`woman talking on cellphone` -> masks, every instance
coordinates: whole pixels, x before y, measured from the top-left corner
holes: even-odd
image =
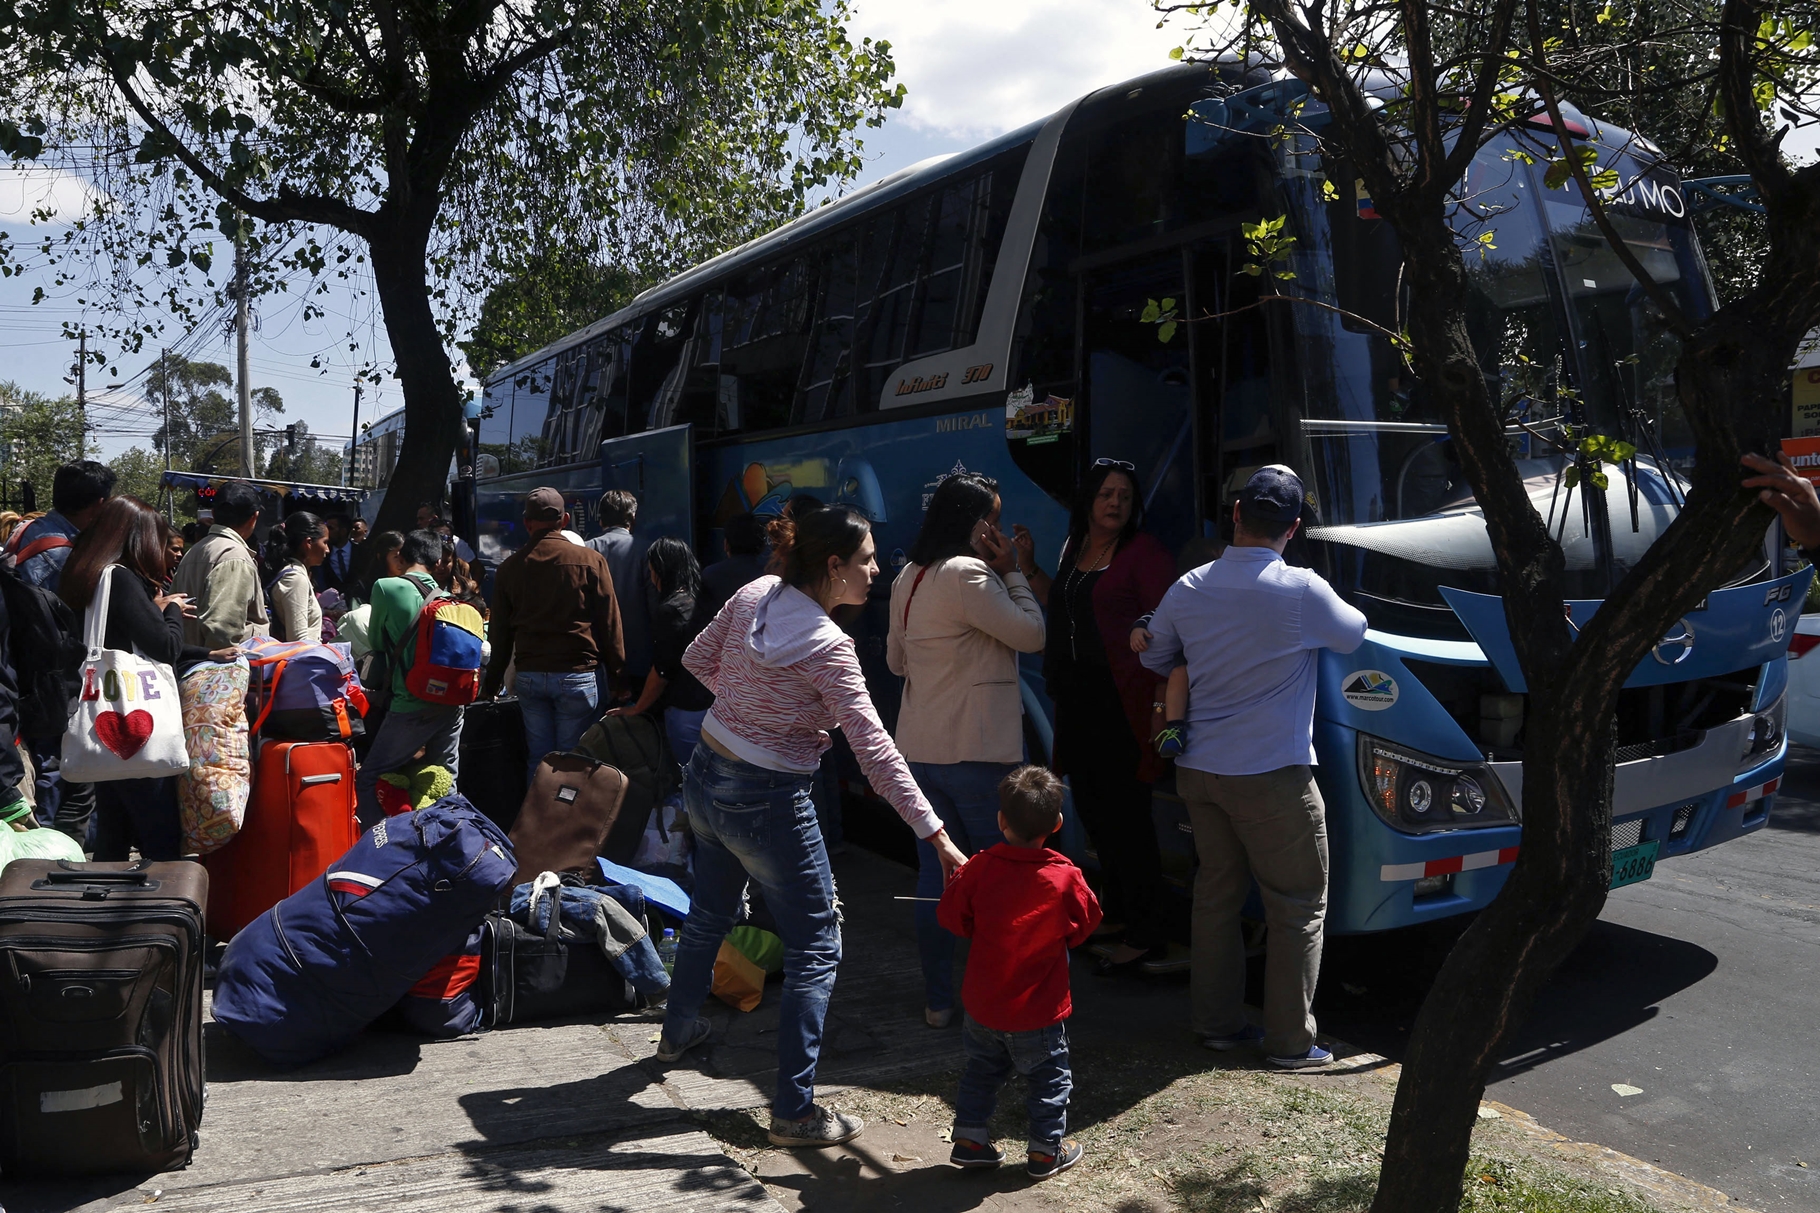
[[[888,668],[905,680],[895,738],[916,780],[957,847],[969,855],[1003,840],[997,826],[999,782],[1025,759],[1017,654],[1041,652],[1045,641],[1044,612],[1017,565],[1017,548],[998,529],[1001,503],[995,479],[965,471],[944,478],[933,493],[921,529],[892,588],[887,649]],[[916,926],[925,987],[925,1022],[936,1029],[948,1026],[954,1015],[953,969],[955,938],[937,923],[934,900],[943,890],[943,872],[933,846],[920,842],[917,895]]]

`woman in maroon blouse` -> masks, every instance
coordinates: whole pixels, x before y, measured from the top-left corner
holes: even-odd
[[[1048,614],[1044,675],[1056,712],[1052,768],[1070,778],[1076,808],[1099,856],[1107,934],[1122,927],[1122,938],[1100,967],[1102,973],[1131,969],[1163,952],[1160,854],[1150,810],[1152,786],[1165,767],[1145,740],[1157,681],[1129,648],[1128,636],[1135,619],[1153,611],[1175,578],[1175,562],[1161,542],[1142,530],[1143,506],[1136,470],[1131,463],[1100,458],[1085,476],[1073,507],[1069,535],[1053,579],[1038,569],[1029,532],[1017,527],[1019,565]]]

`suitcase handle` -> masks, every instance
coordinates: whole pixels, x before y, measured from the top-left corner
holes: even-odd
[[[128,885],[147,890],[155,890],[161,887],[161,881],[152,879],[148,871],[152,861],[142,860],[125,870],[86,870],[76,867],[74,861],[58,860],[56,869],[48,870],[41,879],[33,882],[32,888],[40,890],[59,886],[74,885],[94,886],[109,885]],[[98,897],[106,897],[106,889],[96,889]]]

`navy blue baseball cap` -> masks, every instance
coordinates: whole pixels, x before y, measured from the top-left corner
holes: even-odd
[[[1249,478],[1239,496],[1242,513],[1247,517],[1284,522],[1295,521],[1301,514],[1305,495],[1302,481],[1289,467],[1278,464],[1261,467]]]

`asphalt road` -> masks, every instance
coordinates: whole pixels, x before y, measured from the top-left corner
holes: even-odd
[[[1797,750],[1767,827],[1743,840],[1661,864],[1650,881],[1615,891],[1590,936],[1562,968],[1494,1079],[1487,1096],[1521,1109],[1568,1136],[1609,1146],[1721,1189],[1741,1203],[1768,1211],[1820,1209],[1820,751]],[[1397,1058],[1425,990],[1452,940],[1448,929],[1329,941],[1316,1010],[1323,1028],[1354,1043]],[[1612,1084],[1641,1088],[1641,1095],[1619,1096]]]

